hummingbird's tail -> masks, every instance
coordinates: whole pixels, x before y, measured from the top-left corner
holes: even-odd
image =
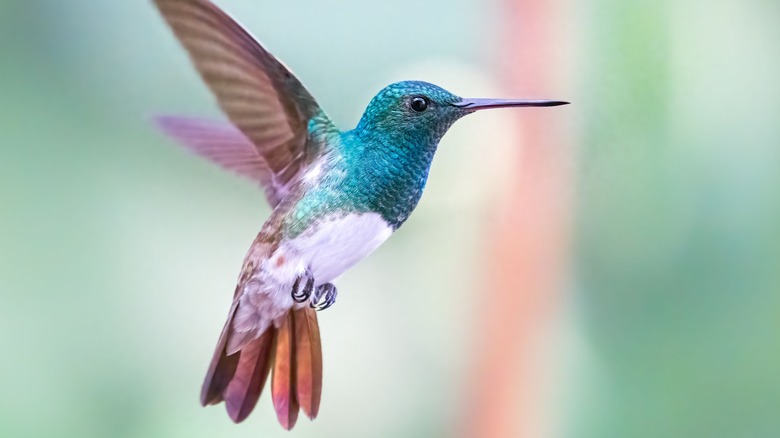
[[[237,423],[243,421],[252,411],[265,385],[269,372],[273,369],[271,388],[273,402],[280,425],[289,430],[295,425],[300,407],[309,418],[314,419],[318,414],[322,387],[322,356],[319,330],[316,313],[313,309],[306,307],[288,312],[280,326],[267,329],[260,337],[249,342],[233,355],[226,355],[227,334],[236,309],[234,305],[219,341],[202,389],[201,402],[204,406],[225,401],[229,417]]]

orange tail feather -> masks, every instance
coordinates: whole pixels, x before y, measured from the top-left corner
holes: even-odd
[[[237,369],[233,377],[223,394],[228,414],[234,422],[238,423],[244,420],[254,408],[265,384],[270,367],[273,342],[274,330],[269,330],[242,349]]]
[[[322,356],[320,336],[316,312],[308,307],[295,312],[296,354],[296,382],[297,398],[301,408],[310,419],[316,418],[319,410],[322,388]]]
[[[234,310],[232,309],[213,358],[202,389],[201,402],[204,406],[225,401],[229,417],[237,423],[243,421],[252,412],[265,385],[269,372],[273,369],[271,388],[273,402],[280,424],[286,429],[292,429],[296,423],[300,406],[309,418],[314,419],[319,409],[322,387],[322,356],[319,330],[315,310],[308,308],[288,312],[280,327],[269,329],[259,337],[244,345],[238,352],[228,356],[226,352],[227,335],[229,331]]]
[[[290,311],[285,318],[278,330],[272,381],[272,398],[279,422],[285,429],[290,430],[296,424],[299,408],[295,394],[295,371],[294,373],[296,355],[295,346],[295,339],[294,312]]]

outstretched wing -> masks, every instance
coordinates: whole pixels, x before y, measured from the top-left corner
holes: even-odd
[[[189,54],[196,68],[230,120],[254,147],[258,157],[231,154],[230,150],[224,157],[246,159],[253,172],[264,186],[270,202],[273,206],[281,200],[282,188],[288,187],[314,159],[319,153],[317,145],[308,141],[308,125],[312,119],[329,122],[314,99],[295,76],[238,23],[208,0],[154,0],[161,13]],[[213,159],[220,156],[218,151],[212,154],[204,151],[221,145],[217,142],[200,142],[208,147],[193,146],[193,141],[186,141],[193,133],[180,129],[164,129],[200,155]],[[165,125],[182,127],[187,119],[176,121],[169,119]],[[268,172],[258,172],[259,166],[254,162],[259,156]],[[232,163],[234,170],[241,165]]]
[[[274,206],[289,193],[289,184],[285,184],[276,178],[255,146],[241,131],[228,121],[223,121],[183,116],[165,115],[155,117],[154,121],[159,129],[190,151],[216,164],[224,169],[235,173],[257,183],[264,189],[266,197],[269,203]]]

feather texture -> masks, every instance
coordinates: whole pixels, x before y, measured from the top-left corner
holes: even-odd
[[[305,307],[295,312],[295,333],[296,343],[295,347],[296,357],[295,366],[297,399],[301,408],[311,420],[317,417],[322,390],[322,356],[320,336],[316,313],[313,309]]]
[[[263,389],[270,369],[274,333],[273,329],[267,331],[257,339],[251,342],[238,353],[239,358],[236,371],[224,392],[224,398],[228,414],[233,421],[237,423],[242,421],[252,412]]]
[[[155,0],[157,7],[189,54],[196,68],[230,120],[254,146],[271,174],[271,188],[287,187],[297,180],[302,170],[310,164],[318,152],[311,150],[314,146],[309,140],[309,123],[313,118],[331,124],[314,99],[295,76],[247,31],[227,14],[207,0]],[[276,205],[283,197],[271,192],[271,205]],[[213,154],[200,154],[210,158],[220,156]]]
[[[221,334],[211,363],[202,387],[201,396],[201,404],[205,406],[218,403],[223,401],[223,394],[235,374],[238,365],[239,355],[226,356],[225,352],[226,344],[237,302],[235,302],[231,308],[225,325]]]
[[[190,151],[218,165],[223,168],[246,178],[258,184],[264,189],[268,201],[273,207],[288,193],[287,187],[277,184],[273,174],[263,158],[259,154],[253,143],[237,128],[231,122],[212,120],[192,117],[164,115],[153,118],[159,129]]]
[[[296,358],[295,341],[295,331],[294,312],[290,311],[278,329],[272,380],[272,397],[278,420],[285,429],[290,430],[296,424],[299,408],[295,392],[295,362]]]
[[[225,401],[228,414],[234,422],[241,422],[252,412],[264,388],[269,372],[273,370],[271,387],[272,399],[280,424],[286,429],[291,430],[297,421],[300,405],[309,418],[314,419],[319,408],[322,383],[322,355],[316,316],[313,309],[307,308],[289,311],[283,318],[278,328],[270,327],[257,338],[248,342],[236,353],[227,355],[226,344],[235,310],[234,305],[219,341],[202,389],[201,401],[204,406]]]

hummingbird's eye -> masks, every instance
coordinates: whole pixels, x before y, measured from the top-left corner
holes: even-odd
[[[414,111],[418,112],[422,112],[427,109],[429,105],[429,100],[424,97],[419,96],[412,98],[410,106]]]

